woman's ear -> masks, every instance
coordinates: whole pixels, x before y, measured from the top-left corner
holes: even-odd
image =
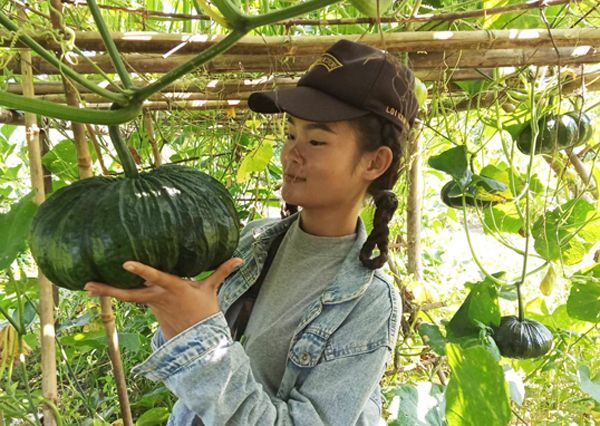
[[[380,176],[384,174],[389,167],[392,162],[393,158],[393,152],[389,147],[385,146],[380,146],[376,151],[366,153],[367,159],[367,166],[364,173],[366,178],[369,180],[375,180]]]

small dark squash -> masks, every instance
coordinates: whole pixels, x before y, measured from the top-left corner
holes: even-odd
[[[544,325],[534,320],[528,319],[519,320],[518,316],[503,316],[501,320],[500,326],[494,329],[493,338],[502,356],[510,358],[533,358],[541,356],[547,353],[550,349],[552,345],[552,334]]]

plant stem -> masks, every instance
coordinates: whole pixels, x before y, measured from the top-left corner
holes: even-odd
[[[112,125],[108,127],[109,129],[109,134],[112,142],[117,152],[117,154],[120,160],[126,176],[129,178],[134,178],[138,177],[138,172],[133,158],[121,136],[119,129],[119,127],[115,125]]]
[[[0,104],[8,108],[12,108],[49,117],[84,123],[89,123],[109,125],[114,125],[123,123],[131,120],[137,116],[141,110],[141,105],[135,103],[128,106],[117,111],[107,111],[73,107],[43,100],[31,98],[0,91]]]
[[[234,29],[234,31],[239,31],[245,33],[249,31],[249,27],[248,22],[250,18],[241,13],[239,9],[228,0],[213,0],[212,2],[223,16],[227,22],[229,27]]]
[[[123,95],[114,93],[98,86],[91,82],[63,63],[51,53],[30,37],[26,35],[17,35],[19,41],[27,46],[60,71],[64,75],[95,93],[121,105],[127,104],[127,98]],[[4,13],[0,12],[0,24],[9,30],[18,33],[19,29],[17,25],[10,20]]]
[[[219,42],[211,46],[189,61],[164,75],[154,82],[140,89],[136,90],[133,96],[133,101],[139,103],[161,90],[182,76],[190,72],[196,67],[205,63],[230,48],[236,42],[246,34],[235,29]]]
[[[309,0],[304,3],[298,4],[268,13],[256,16],[252,16],[246,17],[247,23],[251,28],[274,23],[279,21],[297,16],[335,3],[340,2],[340,0]]]
[[[96,0],[86,0],[94,20],[98,28],[101,37],[114,66],[121,80],[126,88],[129,89],[134,88],[129,74],[123,62],[119,52],[111,36],[104,20],[101,14]]]
[[[23,330],[21,330],[20,326],[14,320],[2,306],[1,304],[0,307],[0,312],[16,330],[19,335],[23,334]]]
[[[230,28],[230,24],[221,15],[211,8],[211,6],[204,0],[192,0],[193,5],[197,13],[200,15],[204,12],[214,21],[220,25],[226,28]]]

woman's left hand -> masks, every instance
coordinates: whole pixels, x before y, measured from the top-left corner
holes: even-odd
[[[244,261],[240,258],[232,258],[222,264],[206,279],[199,281],[191,281],[156,269],[139,262],[127,261],[122,265],[125,269],[145,279],[146,288],[136,289],[121,289],[97,282],[88,282],[85,286],[89,296],[110,296],[126,302],[142,303],[150,307],[158,322],[166,339],[170,339],[200,321],[216,313],[220,310],[217,293],[219,287],[228,275],[239,265]]]

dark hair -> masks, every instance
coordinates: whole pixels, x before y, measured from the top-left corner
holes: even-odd
[[[397,199],[392,189],[399,176],[402,157],[402,146],[407,137],[408,130],[398,128],[389,121],[382,118],[372,113],[349,121],[356,131],[359,147],[359,154],[373,151],[382,146],[388,146],[393,154],[392,162],[386,172],[371,183],[366,192],[372,196],[376,207],[373,222],[373,229],[360,251],[359,257],[364,266],[370,269],[376,269],[382,267],[387,260],[388,256],[389,229],[388,225],[398,205]],[[285,203],[281,210],[281,217],[284,218],[298,211],[298,206]],[[371,259],[372,253],[377,245],[380,255]]]

